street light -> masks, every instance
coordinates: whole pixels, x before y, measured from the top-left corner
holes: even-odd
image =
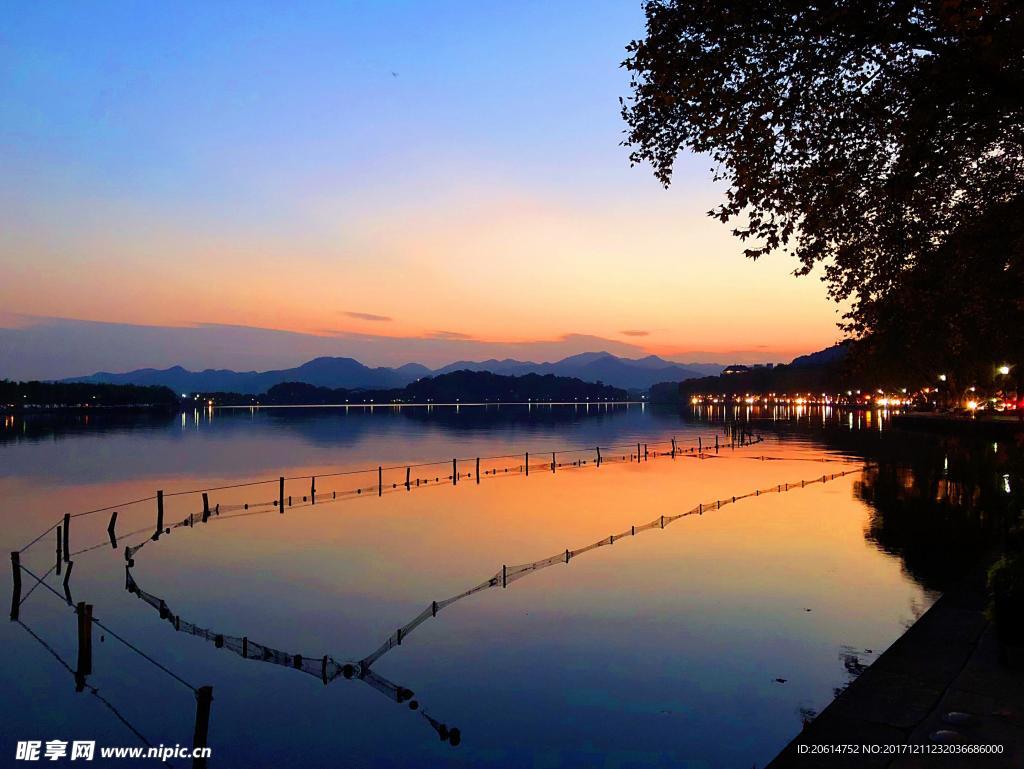
[[[947,376],[944,374],[940,374],[938,378],[939,378],[939,380],[943,382],[947,381]]]
[[[1010,370],[1010,365],[1004,364],[999,366],[997,370],[999,374],[1005,376],[1009,374]]]

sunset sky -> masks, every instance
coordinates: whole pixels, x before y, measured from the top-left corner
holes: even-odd
[[[6,7],[0,38],[0,344],[0,377],[28,372],[14,333],[37,327],[78,329],[77,356],[33,346],[55,372],[172,364],[242,366],[253,354],[215,335],[226,326],[297,332],[318,350],[387,365],[413,360],[431,364],[504,353],[550,359],[589,348],[690,360],[784,360],[835,342],[837,313],[816,277],[797,279],[783,255],[752,264],[724,226],[704,216],[721,199],[704,158],[682,158],[671,191],[662,190],[647,168],[629,168],[617,98],[627,94],[623,46],[644,32],[640,2],[468,3],[178,4],[27,3]],[[173,326],[161,338],[194,339],[197,326],[214,339],[209,356],[191,360],[171,343],[103,350],[92,366],[87,347],[112,329],[136,329],[136,338]],[[284,365],[302,362],[292,335],[256,334],[250,339],[286,339],[259,360]]]

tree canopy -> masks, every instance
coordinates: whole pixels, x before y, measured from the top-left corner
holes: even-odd
[[[1016,0],[842,0],[824,3],[787,0],[653,0],[645,4],[647,35],[627,47],[632,96],[622,104],[632,163],[650,163],[659,181],[668,186],[678,154],[685,149],[710,156],[714,177],[727,184],[726,200],[709,214],[731,224],[752,259],[778,250],[796,256],[799,275],[821,265],[831,298],[851,302],[844,329],[855,337],[875,338],[870,349],[877,352],[889,346],[920,356],[907,364],[922,370],[973,354],[978,362],[1009,356],[1020,362],[1024,313],[1024,237],[1024,4]]]

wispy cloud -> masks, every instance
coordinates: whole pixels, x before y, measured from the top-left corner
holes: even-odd
[[[436,331],[431,331],[426,334],[427,338],[443,340],[470,340],[474,338],[467,334],[461,332],[442,330],[434,330]]]
[[[644,330],[623,330],[619,332],[623,335],[633,337],[641,337],[648,336],[651,332]]]
[[[376,322],[391,322],[393,317],[363,312],[351,311],[344,311],[344,314],[349,317],[362,320]]]

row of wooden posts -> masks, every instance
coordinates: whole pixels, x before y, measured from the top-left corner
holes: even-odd
[[[57,552],[56,574],[62,575],[62,563],[67,565],[64,583],[66,589],[73,565],[69,543],[70,537],[71,514],[65,514],[62,525],[56,526]],[[152,539],[156,540],[166,531],[164,523],[164,491],[159,489],[156,493],[156,526]],[[286,506],[292,506],[292,497],[285,495],[285,477],[278,478],[279,492],[275,505],[283,514]],[[219,503],[211,510],[208,492],[202,492],[203,512],[201,521],[206,522],[212,513],[219,514]],[[107,529],[112,548],[117,549],[116,525],[118,512],[113,511]],[[638,442],[636,452],[637,462],[649,459],[648,446]],[[452,485],[457,485],[460,478],[457,458],[452,458]],[[316,504],[316,476],[310,478],[310,504]],[[411,466],[406,466],[404,486],[409,491],[414,483],[411,477]],[[378,466],[378,496],[382,496],[384,487],[382,466]],[[530,453],[525,451],[523,469],[528,477],[530,470]],[[599,468],[603,460],[601,449],[598,445],[594,448],[596,464]],[[475,460],[475,476],[477,485],[481,480],[480,461],[478,456]],[[553,474],[558,466],[556,451],[551,453],[550,469]],[[670,455],[674,458],[678,451],[675,437],[671,441]],[[698,435],[698,454],[703,452],[702,440]],[[719,452],[719,442],[716,434],[714,449]],[[420,486],[420,480],[416,478],[415,485]]]
[[[56,526],[56,544],[57,550],[56,573],[62,575],[62,564],[67,564],[64,576],[64,587],[67,588],[73,565],[70,559],[70,537],[71,515],[65,513],[62,524]],[[156,540],[166,531],[164,523],[164,491],[159,489],[156,493],[156,526],[152,539]],[[292,506],[292,497],[285,494],[285,477],[278,478],[279,492],[275,505],[283,515],[286,506]],[[211,509],[208,492],[202,492],[203,512],[201,521],[206,522],[212,513],[219,514],[219,504]],[[113,511],[107,529],[112,548],[117,549],[116,525],[118,512]],[[637,462],[649,459],[648,446],[638,442],[636,452]],[[411,479],[411,466],[406,466],[404,486],[409,491],[414,483],[418,488],[420,481]],[[452,458],[452,485],[457,485],[460,478],[457,458]],[[316,504],[316,476],[310,478],[310,504]],[[378,465],[378,496],[382,496],[384,488],[383,467]],[[550,470],[553,474],[558,466],[557,452],[551,452]],[[528,477],[530,470],[530,453],[525,451],[523,469]],[[603,460],[601,449],[598,445],[594,448],[596,464],[599,468]],[[481,480],[480,461],[478,456],[475,460],[475,476],[477,485]],[[674,458],[678,451],[675,437],[671,441],[670,455]],[[698,435],[698,454],[703,452],[702,440]],[[719,452],[719,440],[716,434],[714,449]]]
[[[292,496],[285,496],[285,477],[278,478],[279,484],[279,494],[275,504],[283,514],[287,502],[287,507],[292,505]],[[409,491],[414,484],[417,488],[420,484],[419,478],[413,481],[411,477],[411,466],[406,466],[404,486]],[[453,457],[451,478],[453,485],[457,485],[461,477],[458,467],[458,459]],[[640,461],[642,445],[642,457],[646,461],[649,457],[648,444],[637,443],[637,461]],[[481,460],[478,456],[475,460],[475,472],[466,476],[476,478],[476,484],[480,483],[481,476],[480,465]],[[384,488],[383,475],[383,466],[378,466],[378,496],[382,496]],[[309,499],[311,504],[316,504],[316,476],[312,476]],[[530,453],[525,451],[523,469],[528,477],[530,470]],[[557,466],[557,452],[551,452],[550,472],[555,473]],[[595,447],[596,461],[598,467],[603,461],[600,447]],[[677,452],[676,439],[671,438],[671,455],[674,459]],[[715,450],[719,451],[719,444],[717,434],[715,440]],[[162,492],[158,492],[158,505],[161,505]],[[698,437],[699,451],[703,450]],[[204,493],[204,508],[206,495]]]

